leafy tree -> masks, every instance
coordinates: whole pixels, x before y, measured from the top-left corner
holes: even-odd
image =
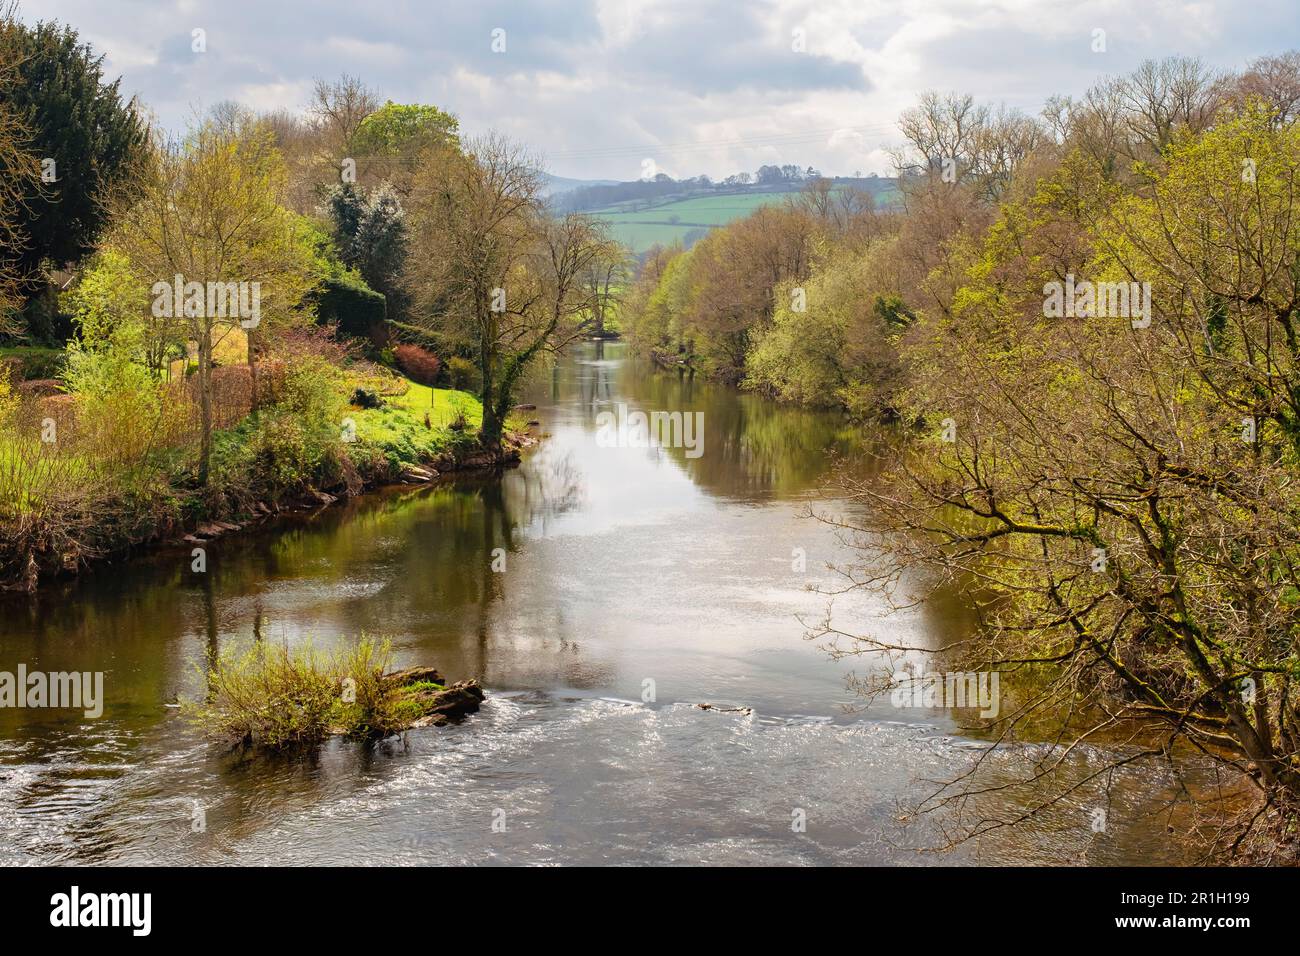
[[[433,145],[454,146],[458,145],[459,125],[458,118],[431,105],[415,104],[398,104],[388,101],[385,105],[368,115],[359,125],[353,146],[362,155],[393,157],[414,155]]]
[[[72,316],[79,338],[69,346],[91,352],[112,350],[113,354],[138,365],[156,378],[161,376],[167,360],[178,354],[184,356],[184,340],[173,321],[153,315],[147,283],[133,271],[127,257],[116,249],[108,248],[99,252],[79,277],[75,285],[60,297],[61,307]]]
[[[283,162],[264,129],[236,137],[205,123],[182,142],[164,145],[157,151],[137,197],[122,207],[112,241],[126,256],[133,272],[150,282],[170,284],[178,274],[185,283],[257,283],[260,294],[259,324],[248,327],[248,358],[253,385],[256,389],[256,339],[270,326],[291,319],[314,284],[314,261],[310,245],[301,233],[298,218],[281,205],[287,189]],[[187,295],[182,314],[169,313],[197,349],[201,432],[198,479],[204,485],[208,479],[213,427],[211,370],[214,342],[249,317],[222,315],[205,302],[191,301]]]
[[[5,93],[5,109],[27,128],[26,150],[44,163],[45,182],[26,182],[18,212],[17,227],[24,237],[23,244],[3,250],[6,258],[24,277],[28,297],[40,289],[45,263],[62,264],[78,262],[92,251],[107,221],[108,196],[131,187],[136,166],[145,152],[147,129],[133,102],[122,102],[118,81],[104,82],[101,57],[94,54],[73,29],[48,21],[29,28],[18,21],[12,11],[0,18],[0,61],[14,64],[15,77]]]
[[[901,366],[896,347],[898,326],[891,326],[887,316],[893,315],[880,292],[885,282],[877,256],[847,250],[815,266],[796,300],[791,282],[778,286],[778,305],[771,325],[759,333],[746,361],[746,384],[784,400],[811,406],[844,406],[862,418],[878,415],[887,408],[901,380]]]
[[[406,213],[396,191],[386,183],[368,191],[347,182],[331,190],[327,203],[327,210],[333,226],[333,235],[343,263],[357,270],[371,288],[386,296],[390,315],[399,320],[405,317],[407,298],[402,279],[407,250]]]
[[[1249,110],[1196,135],[1175,136],[1158,167],[1139,168],[1144,184],[1136,192],[1114,185],[1083,149],[1026,197],[1004,209],[949,309],[920,315],[903,352],[911,378],[904,407],[927,437],[876,475],[845,482],[870,515],[889,561],[867,558],[857,580],[892,594],[909,573],[955,582],[980,613],[980,640],[928,648],[969,669],[997,671],[1022,678],[1011,706],[1004,705],[990,732],[1000,740],[1068,707],[1061,751],[1103,731],[1139,726],[1123,752],[1086,773],[1092,781],[1137,760],[1165,761],[1186,744],[1247,778],[1262,796],[1258,807],[1238,817],[1228,805],[1210,805],[1212,838],[1234,848],[1263,835],[1259,848],[1292,847],[1300,809],[1300,716],[1295,703],[1300,552],[1296,399],[1300,386],[1294,321],[1300,241],[1294,197],[1300,181],[1300,130],[1275,126],[1271,113]],[[1150,324],[1139,315],[1046,316],[1044,286],[1069,272],[1089,281],[1151,283]],[[1047,772],[1016,784],[1033,814],[1084,785],[1053,755]],[[892,653],[900,647],[868,637],[852,637],[852,652]],[[958,807],[973,790],[956,782],[936,800]]]

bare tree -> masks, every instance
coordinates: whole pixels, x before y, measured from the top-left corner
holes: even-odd
[[[499,136],[491,135],[466,142],[463,150],[433,149],[427,153],[412,182],[409,223],[412,253],[408,259],[408,277],[415,300],[416,323],[465,343],[474,350],[482,379],[483,422],[479,437],[486,448],[497,448],[519,377],[538,354],[559,350],[578,334],[580,316],[591,307],[583,292],[582,276],[609,248],[597,223],[577,213],[552,222],[541,199],[541,174],[531,155]]]
[[[379,97],[357,77],[344,74],[339,80],[331,82],[320,79],[315,81],[309,110],[325,137],[324,144],[336,163],[351,155],[355,137],[363,121],[380,107]]]
[[[1274,112],[1274,123],[1278,126],[1285,126],[1300,117],[1300,51],[1289,51],[1281,55],[1261,57],[1251,62],[1246,72],[1238,81],[1236,90],[1238,98],[1245,99],[1256,97],[1264,101]]]

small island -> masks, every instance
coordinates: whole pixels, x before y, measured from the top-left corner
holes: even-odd
[[[477,711],[485,695],[476,679],[448,682],[434,667],[414,666],[391,670],[391,645],[363,638],[354,645],[322,653],[309,643],[296,649],[259,642],[247,649],[223,654],[203,669],[208,691],[204,701],[182,703],[185,715],[209,737],[232,747],[252,747],[273,750],[316,744],[334,736],[375,741],[427,726],[441,726]]]

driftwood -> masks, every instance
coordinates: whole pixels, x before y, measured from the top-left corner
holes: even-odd
[[[422,688],[410,694],[408,698],[417,702],[422,714],[405,729],[444,725],[450,721],[477,711],[485,695],[477,680],[472,679],[459,681],[446,687],[446,679],[433,667],[413,666],[384,675],[381,680],[384,690],[391,693],[412,685],[423,683],[444,685],[442,689]]]

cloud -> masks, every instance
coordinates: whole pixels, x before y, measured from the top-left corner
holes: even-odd
[[[235,98],[258,108],[303,106],[314,78],[352,73],[397,102],[430,102],[456,113],[469,133],[496,129],[551,157],[553,172],[574,177],[635,178],[645,157],[675,174],[725,174],[769,162],[809,163],[829,172],[884,171],[895,118],[923,89],[957,89],[1034,112],[1050,93],[1078,94],[1103,74],[1127,72],[1147,56],[1198,55],[1219,68],[1238,68],[1252,57],[1300,46],[1300,30],[1288,0],[1258,0],[1244,16],[1237,0],[747,0],[487,0],[483,2],[394,0],[371,6],[352,0],[114,0],[24,0],[23,17],[67,21],[106,56],[107,68],[173,130],[218,101]],[[191,30],[207,31],[207,53],[191,50]],[[1095,29],[1106,30],[1106,53],[1092,52]],[[494,29],[505,30],[506,52],[492,52]]]

